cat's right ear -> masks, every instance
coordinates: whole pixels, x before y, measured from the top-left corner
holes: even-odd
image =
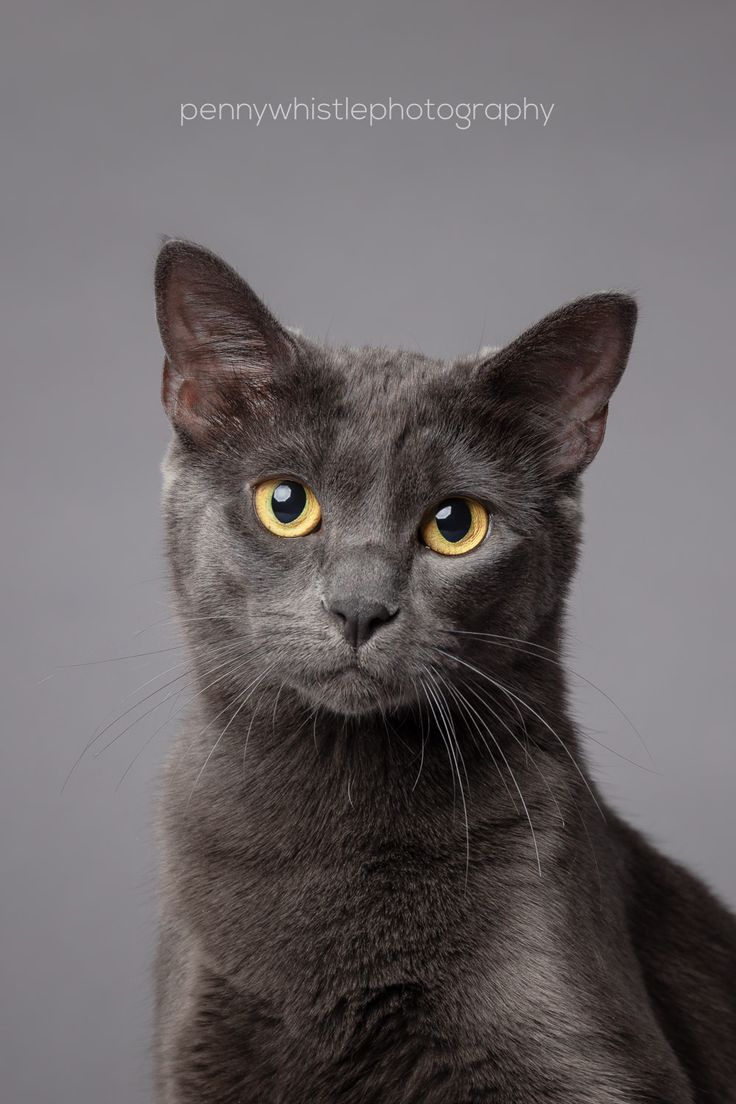
[[[234,410],[261,410],[268,407],[271,381],[278,368],[294,362],[295,352],[294,342],[244,280],[218,256],[192,242],[171,239],[164,244],[156,261],[155,280],[157,318],[165,353],[162,392],[163,405],[173,425],[193,441],[204,441],[219,429]]]

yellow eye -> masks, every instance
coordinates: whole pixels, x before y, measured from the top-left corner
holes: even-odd
[[[257,516],[266,529],[277,535],[285,537],[300,537],[313,532],[318,526],[321,520],[321,509],[318,501],[312,491],[302,483],[286,479],[270,479],[258,485],[255,490],[254,503]]]
[[[451,498],[442,502],[423,523],[420,531],[423,542],[433,551],[443,555],[460,555],[468,552],[479,546],[488,533],[490,521],[488,511],[477,501],[467,498]]]

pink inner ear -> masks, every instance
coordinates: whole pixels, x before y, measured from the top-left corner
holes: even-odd
[[[609,326],[604,327],[588,354],[589,364],[582,363],[571,370],[566,380],[566,394],[562,401],[563,417],[567,422],[562,434],[562,446],[554,465],[558,471],[582,471],[593,460],[600,448],[605,434],[609,399],[621,373],[621,334]]]
[[[565,393],[562,401],[572,418],[585,422],[597,416],[609,399],[621,373],[621,335],[617,328],[604,324],[599,332],[591,342],[578,363],[566,369],[563,385]]]
[[[190,419],[197,416],[197,412],[201,407],[201,403],[200,390],[195,380],[191,379],[184,379],[180,385],[176,399],[176,414],[184,420],[188,418]]]
[[[608,409],[608,403],[591,417],[585,420],[576,419],[570,422],[566,428],[559,451],[551,463],[556,472],[580,471],[592,461],[597,453],[604,438]]]
[[[167,357],[164,362],[162,384],[162,401],[168,415],[174,421],[183,413],[189,412],[190,417],[194,413],[199,399],[197,385],[193,379],[181,377],[172,366]]]
[[[595,418],[608,401],[617,381],[615,369],[615,361],[613,357],[604,355],[599,363],[594,366],[586,375],[581,374],[582,378],[576,387],[572,389],[573,413],[579,420],[586,421]]]
[[[172,366],[167,358],[164,363],[162,386],[162,401],[168,416],[173,423],[196,437],[201,435],[214,411],[217,404],[217,389],[213,387],[209,388],[196,379],[189,377],[181,377]]]

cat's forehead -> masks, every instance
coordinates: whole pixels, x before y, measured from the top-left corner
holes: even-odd
[[[333,440],[340,443],[342,450],[352,451],[356,456],[390,454],[410,449],[415,456],[431,438],[435,453],[442,443],[443,403],[452,376],[449,364],[417,352],[376,347],[331,349],[323,362],[324,375],[320,392],[321,413],[329,418]]]
[[[387,414],[399,414],[408,406],[414,405],[426,392],[427,388],[448,378],[451,370],[448,362],[411,350],[393,350],[381,347],[353,347],[345,346],[330,350],[326,357],[327,369],[337,380],[343,401],[364,409],[385,410]]]

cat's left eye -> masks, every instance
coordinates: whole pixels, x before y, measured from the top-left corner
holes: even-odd
[[[457,497],[447,499],[437,506],[421,525],[420,534],[425,545],[435,552],[444,555],[459,555],[469,552],[481,544],[489,531],[490,519],[487,509],[474,499]]]
[[[307,535],[317,529],[321,520],[321,510],[319,502],[309,487],[298,481],[278,478],[264,481],[255,488],[254,503],[256,513],[263,526],[273,534],[284,537],[298,537]]]

